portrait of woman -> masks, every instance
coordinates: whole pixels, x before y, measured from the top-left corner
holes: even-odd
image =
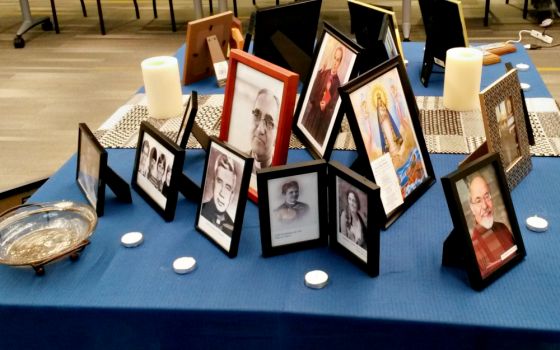
[[[344,205],[340,216],[339,225],[339,231],[353,242],[366,250],[366,243],[365,239],[366,227],[365,220],[360,212],[361,208],[361,203],[358,195],[354,190],[350,189],[346,191],[345,200],[345,205]]]
[[[156,187],[157,187],[157,179],[156,175],[157,171],[156,167],[157,159],[157,151],[155,147],[152,147],[149,158],[148,173],[147,177],[150,182]]]

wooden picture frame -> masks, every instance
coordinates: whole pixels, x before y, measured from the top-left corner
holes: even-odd
[[[530,149],[523,108],[522,94],[519,88],[520,84],[516,69],[509,71],[479,93],[482,114],[484,122],[488,151],[498,153],[503,167],[505,170],[508,186],[511,191],[525,178],[532,168]]]
[[[258,200],[256,176],[256,169],[285,164],[288,152],[293,114],[299,78],[297,74],[275,65],[238,49],[233,49],[230,53],[230,66],[225,91],[223,110],[219,138],[255,158],[249,190],[249,198],[254,201]]]
[[[359,72],[359,55],[362,48],[327,22],[324,22],[324,28],[315,53],[309,82],[304,88],[298,102],[292,129],[299,139],[304,144],[315,159],[323,158],[328,160],[332,151],[344,114],[340,97],[338,91],[338,87],[345,84]]]
[[[319,246],[326,245],[328,240],[327,227],[328,215],[326,187],[327,183],[326,172],[327,168],[324,160],[310,161],[262,169],[257,172],[259,199],[259,212],[262,253],[263,257],[267,257]]]
[[[386,228],[420,197],[435,181],[435,176],[423,136],[418,109],[403,62],[396,57],[367,72],[340,88],[346,113],[358,152],[358,159],[351,168],[379,185],[384,211],[384,227]]]
[[[446,266],[460,267],[466,269],[471,286],[477,290],[483,289],[523,259],[526,254],[525,248],[502,166],[496,153],[490,153],[441,178],[442,184],[453,223],[454,228],[444,243],[442,264]]]
[[[219,43],[224,57],[227,57],[227,51],[229,44],[233,19],[233,13],[228,11],[215,15],[188,22],[186,33],[186,47],[183,74],[183,84],[187,85],[214,75],[214,69],[207,43],[206,38],[213,35],[217,37]]]
[[[133,188],[142,196],[150,206],[163,217],[165,221],[173,221],[175,213],[179,189],[183,176],[182,172],[185,156],[185,151],[169,138],[147,122],[142,122],[140,126],[137,148],[131,183]],[[148,147],[147,157],[144,151]]]
[[[391,8],[379,6],[355,0],[347,0],[351,21],[351,32],[355,35],[357,43],[364,48],[364,54],[365,58],[362,62],[362,68],[366,71],[396,56],[387,54],[383,40],[389,30],[403,62],[405,58],[400,35],[398,29],[398,24],[396,14]]]
[[[76,182],[89,203],[96,211],[98,217],[104,216],[105,190],[105,186],[108,185],[116,195],[118,200],[127,203],[132,203],[129,185],[117,174],[108,166],[108,155],[106,151],[89,128],[85,123],[80,123],[78,133],[78,145],[76,169]]]
[[[192,130],[195,123],[196,116],[198,109],[198,96],[197,91],[193,90],[187,102],[185,110],[182,119],[177,137],[175,141],[181,148],[185,148]]]
[[[203,178],[202,196],[199,205],[195,222],[196,229],[203,234],[231,258],[237,255],[246,204],[249,183],[252,167],[253,159],[211,135],[207,154]]]
[[[329,190],[330,246],[339,251],[368,273],[372,277],[379,276],[380,246],[380,222],[379,213],[383,211],[380,199],[380,188],[374,183],[336,161],[331,161],[328,166]]]

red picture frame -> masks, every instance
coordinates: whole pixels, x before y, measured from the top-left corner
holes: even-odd
[[[256,203],[258,199],[256,181],[256,169],[286,164],[291,132],[291,128],[299,79],[299,75],[241,50],[233,49],[230,53],[229,68],[225,92],[219,139],[228,143],[255,158],[249,190],[249,198]],[[261,113],[256,106],[263,100],[273,101],[274,108],[271,113]],[[260,132],[266,135],[255,137],[255,133]],[[246,134],[249,127],[249,135]]]

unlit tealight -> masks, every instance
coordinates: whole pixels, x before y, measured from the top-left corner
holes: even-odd
[[[540,217],[535,215],[528,218],[527,217],[526,224],[527,228],[532,231],[537,232],[545,232],[548,228],[548,223],[546,219]]]
[[[190,257],[182,257],[174,260],[173,264],[173,268],[176,273],[179,274],[184,274],[188,273],[192,271],[196,268],[196,261],[194,258]]]
[[[307,273],[306,272],[305,279],[305,285],[310,288],[316,289],[320,289],[324,287],[328,284],[328,275],[326,272],[319,270],[314,270]]]
[[[143,234],[140,232],[131,232],[124,234],[121,238],[121,244],[126,247],[132,248],[138,246],[143,243]]]

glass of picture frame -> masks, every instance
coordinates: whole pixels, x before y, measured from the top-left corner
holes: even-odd
[[[358,152],[358,159],[351,168],[377,184],[380,188],[380,194],[384,212],[384,228],[386,228],[424,193],[436,180],[421,128],[418,108],[402,60],[395,57],[351,81],[340,89],[346,113]]]
[[[530,171],[532,167],[531,157],[528,137],[524,114],[520,85],[516,70],[511,70],[482,91],[479,95],[486,136],[488,151],[498,153],[506,174],[508,186],[510,190],[516,187]]]
[[[140,126],[139,135],[131,183],[133,188],[143,197],[150,206],[163,217],[165,221],[170,221],[174,220],[179,188],[183,176],[182,172],[185,155],[184,149],[180,148],[176,143],[147,122],[142,122]]]
[[[380,218],[378,214],[383,211],[379,195],[379,187],[369,180],[336,161],[331,161],[328,166],[329,188],[330,246],[341,252],[367,272],[372,277],[379,276],[380,236]]]
[[[89,128],[85,123],[79,123],[76,177],[76,181],[80,189],[90,204],[96,211],[98,217],[104,216],[105,206],[105,185],[109,186],[116,196],[119,201],[131,204],[132,200],[129,185],[115,172],[108,165],[108,155],[106,151]]]
[[[526,254],[525,248],[518,224],[503,168],[496,153],[490,153],[441,178],[442,184],[452,219],[454,228],[452,232],[445,241],[443,251],[443,265],[461,267],[467,270],[469,280],[472,287],[477,290],[483,289],[516,264],[523,260]]]
[[[324,29],[315,54],[309,82],[304,89],[299,100],[294,119],[293,130],[315,159],[323,158],[329,159],[344,115],[338,90],[340,86],[346,83],[353,77],[357,75],[358,69],[358,60],[361,47],[355,43],[327,22],[324,22]]]
[[[253,159],[211,135],[209,144],[203,178],[202,197],[198,208],[195,225],[197,229],[206,236],[231,258],[237,255],[244,215],[249,183],[252,167]]]
[[[291,128],[296,95],[299,78],[297,74],[240,50],[234,48],[230,53],[230,64],[226,86],[219,138],[240,150],[247,153],[255,159],[249,189],[249,198],[254,201],[258,201],[256,170],[286,163],[291,133]]]
[[[262,254],[265,257],[281,254],[297,250],[326,245],[328,238],[327,231],[327,195],[325,190],[326,186],[326,163],[323,159],[261,169],[257,172],[259,199],[259,211]]]

